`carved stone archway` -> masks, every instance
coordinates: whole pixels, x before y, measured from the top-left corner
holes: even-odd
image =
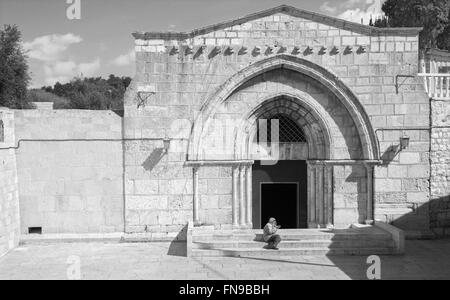
[[[372,220],[373,163],[379,160],[378,142],[368,117],[363,107],[354,94],[331,72],[309,61],[287,55],[279,55],[258,62],[240,71],[224,83],[215,93],[211,95],[203,106],[193,126],[189,143],[188,160],[194,167],[194,221],[198,222],[198,167],[206,164],[231,166],[233,192],[232,199],[232,224],[236,227],[251,227],[252,193],[251,189],[253,157],[251,155],[251,147],[255,131],[255,121],[265,113],[282,113],[290,115],[299,123],[303,122],[302,127],[309,138],[308,177],[308,227],[324,226],[333,222],[333,166],[360,164],[367,167],[367,203],[365,219]],[[334,151],[335,139],[332,122],[323,107],[313,98],[300,90],[265,92],[261,99],[257,99],[258,105],[250,109],[236,127],[234,138],[234,149],[232,155],[224,160],[205,159],[202,136],[209,131],[211,121],[223,103],[255,77],[279,69],[287,70],[301,74],[316,82],[333,95],[345,109],[355,128],[361,155],[356,160],[342,159]]]
[[[335,75],[328,70],[318,65],[304,59],[293,56],[282,54],[259,61],[245,68],[234,75],[218,88],[216,92],[209,96],[207,100],[201,107],[200,112],[193,125],[189,143],[188,156],[188,160],[202,160],[201,153],[201,138],[203,133],[215,112],[221,103],[225,101],[229,96],[246,82],[259,75],[272,70],[281,69],[286,69],[303,74],[319,82],[335,95],[347,109],[357,128],[361,141],[364,159],[369,160],[379,160],[380,153],[376,135],[373,129],[369,118],[364,108],[352,91]]]

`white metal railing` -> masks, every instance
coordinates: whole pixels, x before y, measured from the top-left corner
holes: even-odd
[[[429,97],[440,100],[450,100],[450,61],[445,60],[439,61],[432,59],[426,61],[422,58],[421,63],[421,72],[417,75],[423,78],[425,88],[428,93]]]
[[[446,99],[450,100],[450,74],[434,73],[421,73],[417,76],[423,77],[425,88],[428,93],[429,97],[431,97],[438,100],[442,99],[446,100]]]

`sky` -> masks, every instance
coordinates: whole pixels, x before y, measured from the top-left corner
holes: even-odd
[[[321,13],[360,23],[362,18],[368,23],[371,15],[376,16],[381,14],[381,0],[0,0],[0,24],[16,24],[23,34],[23,48],[27,51],[32,79],[31,87],[38,87],[52,85],[57,82],[66,82],[77,76],[107,76],[111,74],[118,76],[134,76],[134,40],[130,33],[137,31],[187,31],[213,24],[234,19],[283,4],[294,6],[298,8]],[[79,2],[79,10],[71,10]],[[78,11],[80,19],[73,18]]]

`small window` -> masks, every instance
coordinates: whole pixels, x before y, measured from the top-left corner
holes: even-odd
[[[0,142],[4,142],[4,135],[5,137],[4,130],[4,125],[3,120],[0,120]]]
[[[42,227],[29,227],[28,229],[28,233],[31,234],[42,234]]]

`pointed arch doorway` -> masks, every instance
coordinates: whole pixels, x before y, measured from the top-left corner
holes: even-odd
[[[273,161],[256,160],[253,165],[252,188],[254,192],[252,201],[253,213],[252,220],[255,228],[263,228],[269,218],[274,217],[283,228],[307,228],[307,168],[305,152],[307,145],[307,140],[305,134],[299,125],[288,115],[284,113],[275,113],[271,115],[266,113],[261,115],[257,122],[256,142],[260,148],[256,151],[261,151],[261,147],[267,149],[278,147],[277,152],[281,151],[284,155],[279,155],[279,160]],[[289,153],[300,149],[302,153],[293,154]]]
[[[284,161],[291,166],[300,160],[304,166],[293,169],[306,169],[306,173],[298,175],[306,187],[307,199],[306,204],[307,228],[323,227],[329,224],[345,225],[373,219],[372,199],[373,165],[378,163],[379,152],[376,136],[371,126],[367,115],[358,100],[346,86],[337,78],[326,70],[310,62],[298,58],[282,55],[258,62],[241,71],[232,77],[207,100],[193,126],[189,146],[189,163],[194,166],[194,222],[201,223],[200,213],[208,214],[208,210],[202,211],[198,208],[200,196],[198,180],[198,169],[205,165],[230,166],[231,202],[228,224],[235,228],[260,228],[262,216],[257,220],[254,215],[260,215],[254,201],[261,201],[261,197],[254,197],[261,187],[254,187],[253,177],[259,161]],[[298,125],[305,135],[306,142],[288,143],[288,145],[270,143],[264,148],[257,141],[257,121],[261,119],[269,119],[280,115],[285,116]],[[232,143],[227,144],[219,156],[215,150],[215,138],[221,135],[221,129],[213,126],[215,120],[232,119],[229,132],[233,132]],[[302,227],[302,220],[297,220],[296,227]],[[297,205],[297,215],[301,213]],[[351,175],[350,180],[345,179]],[[270,183],[277,182],[272,179]]]

